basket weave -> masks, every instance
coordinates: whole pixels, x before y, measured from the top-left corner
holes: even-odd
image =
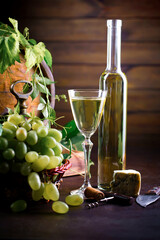
[[[68,170],[71,166],[71,162],[69,160],[65,160],[64,164],[59,167],[53,168],[55,169],[46,170],[42,171],[46,174],[46,176],[50,177],[57,176],[56,181],[57,182],[61,179],[66,170]]]
[[[6,174],[0,174],[0,187],[1,195],[0,202],[7,203],[5,204],[11,203],[16,200],[21,199],[27,200],[29,203],[34,202],[31,195],[32,191],[29,185],[28,186],[27,178],[26,176],[22,176],[20,173],[16,173],[10,172]],[[64,164],[59,167],[57,167],[53,169],[48,170],[44,170],[41,172],[39,174],[43,182],[51,182],[57,185],[58,189],[59,188],[63,175],[67,169],[68,170],[71,166],[71,164],[69,160],[64,160]]]

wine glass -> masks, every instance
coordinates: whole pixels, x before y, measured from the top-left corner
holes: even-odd
[[[91,151],[93,144],[90,139],[91,137],[95,132],[99,124],[103,111],[107,94],[107,92],[106,91],[98,90],[94,90],[71,89],[72,90],[68,90],[68,93],[71,107],[73,116],[77,127],[81,133],[85,138],[84,142],[82,144],[84,153],[85,171],[84,182],[82,186],[78,189],[71,191],[71,194],[80,194],[84,196],[84,192],[87,187],[91,187],[89,176],[90,174],[90,168],[89,163],[90,159]]]

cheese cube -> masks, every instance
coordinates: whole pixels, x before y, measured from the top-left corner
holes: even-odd
[[[129,169],[130,170],[115,170],[113,176],[113,180],[111,183],[111,188],[112,192],[129,196],[135,197],[139,195],[141,186],[141,175],[138,171]]]

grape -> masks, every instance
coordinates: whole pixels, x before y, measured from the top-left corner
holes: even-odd
[[[9,160],[13,159],[15,155],[15,151],[13,149],[10,148],[6,149],[4,152],[3,150],[3,155],[4,159]]]
[[[58,166],[61,161],[60,157],[56,156],[51,156],[50,159],[50,161],[46,168],[46,169],[50,169],[55,168]]]
[[[43,148],[41,152],[42,152],[43,155],[46,155],[50,157],[53,156],[55,156],[55,154],[53,150],[54,149],[49,148],[45,148],[47,147]]]
[[[43,143],[45,147],[50,148],[54,148],[55,147],[57,143],[55,139],[53,137],[49,136],[46,137],[42,139],[42,145]]]
[[[61,163],[64,159],[64,158],[63,154],[60,154],[59,156],[61,159]]]
[[[22,127],[26,129],[28,131],[32,130],[31,129],[31,124],[28,122],[24,122],[22,125]]]
[[[59,130],[55,129],[49,129],[48,132],[48,136],[50,136],[54,138],[56,138],[54,139],[58,142],[60,142],[62,138],[62,134]]]
[[[6,138],[2,137],[0,137],[0,150],[5,150],[8,146],[8,140]]]
[[[48,128],[43,126],[44,127],[39,127],[37,130],[37,135],[40,137],[46,137],[48,134]]]
[[[31,172],[31,167],[29,163],[25,162],[23,163],[22,164],[20,169],[20,173],[24,176],[28,176]]]
[[[35,120],[36,122],[37,123],[41,126],[45,125],[44,124],[42,120],[38,119]]]
[[[46,201],[50,200],[50,199],[46,192],[46,187],[47,183],[45,183],[44,186],[44,190],[43,195],[44,199],[48,200]]]
[[[9,171],[9,164],[7,162],[3,162],[1,163],[0,164],[0,173],[5,174]]]
[[[22,115],[16,114],[11,114],[13,115],[9,115],[7,121],[12,123],[16,125],[19,125],[23,120],[24,122],[24,117]]]
[[[57,201],[59,198],[59,193],[58,189],[55,184],[51,183],[45,185],[45,189],[46,193],[50,200]]]
[[[67,204],[61,201],[57,201],[53,203],[52,206],[52,210],[57,213],[62,214],[64,214],[68,212],[69,208]]]
[[[2,137],[4,137],[9,140],[14,138],[15,135],[13,131],[9,129],[5,128],[3,128],[2,131]]]
[[[16,134],[16,138],[20,141],[24,141],[27,137],[27,130],[25,128],[21,127],[17,129]]]
[[[27,152],[27,147],[25,143],[23,142],[17,142],[17,144],[15,150],[15,154],[17,159],[22,160],[25,156]]]
[[[10,122],[4,122],[3,124],[3,128],[5,128],[13,131],[14,133],[17,129],[17,126],[14,124]]]
[[[44,126],[43,122],[40,120],[36,120],[36,121],[32,123],[32,128],[33,130],[37,130],[39,127]]]
[[[31,163],[38,159],[38,155],[39,156],[37,152],[35,151],[29,151],[27,154],[26,152],[25,159],[28,163]]]
[[[41,183],[41,185],[40,189],[35,191],[36,190],[32,190],[32,198],[34,201],[38,201],[42,198],[44,191],[45,186],[44,183]]]
[[[28,177],[28,182],[32,190],[39,190],[41,186],[41,181],[38,173],[35,172],[31,172]]]
[[[23,211],[27,208],[27,204],[25,200],[18,200],[14,202],[13,202],[10,207],[13,213],[14,212],[19,212]]]
[[[56,156],[60,156],[62,152],[62,148],[60,144],[60,143],[57,142],[56,146],[52,149],[54,150]]]
[[[73,206],[78,206],[82,204],[83,202],[83,197],[81,195],[77,194],[72,194],[74,195],[68,195],[65,199],[65,201],[68,205]]]
[[[32,131],[28,132],[27,136],[26,141],[29,145],[35,145],[38,141],[38,137],[36,131],[30,130]]]
[[[41,156],[36,160],[33,162],[32,167],[33,171],[38,172],[39,172],[45,169],[49,163],[50,162],[50,158],[46,155],[43,155]]]
[[[31,147],[32,149],[33,150],[39,153],[42,153],[44,145],[42,143],[41,145],[41,140],[38,139],[37,143]]]

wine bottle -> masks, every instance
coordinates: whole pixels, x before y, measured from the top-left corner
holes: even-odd
[[[99,88],[102,90],[107,90],[107,97],[103,114],[98,130],[98,188],[102,190],[110,191],[110,184],[113,179],[113,174],[114,170],[121,170],[126,168],[126,133],[127,111],[127,79],[125,75],[121,70],[121,32],[122,20],[107,20],[107,66],[105,70],[102,74],[100,78]]]

